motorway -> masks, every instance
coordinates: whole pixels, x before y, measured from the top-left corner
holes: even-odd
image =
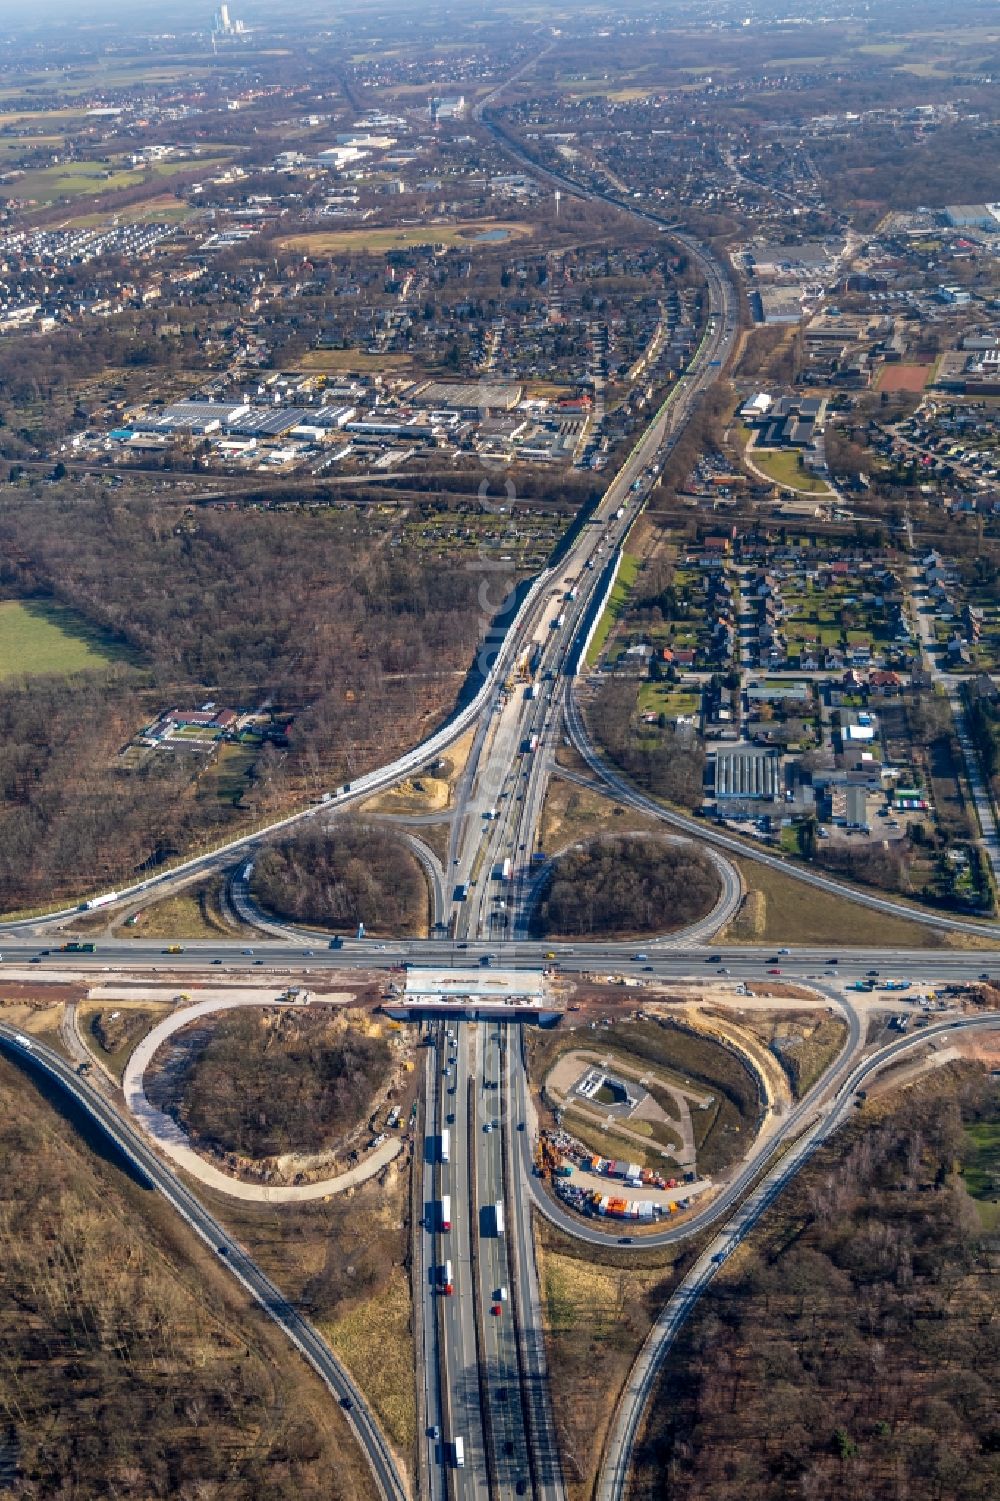
[[[57,1053],[35,1038],[27,1038],[14,1028],[0,1022],[0,1048],[30,1072],[41,1072],[76,1103],[109,1139],[144,1182],[157,1189],[271,1319],[283,1330],[340,1403],[347,1421],[370,1463],[384,1501],[405,1501],[409,1494],[385,1437],[359,1389],[315,1328],[282,1294],[236,1240],[213,1218],[181,1180],[159,1160],[139,1133],[113,1109],[106,1099]]]
[[[834,967],[825,951],[798,951],[775,965],[761,948],[732,949],[710,967],[700,944],[711,924],[645,943],[645,954],[618,943],[532,943],[525,938],[543,797],[563,722],[592,770],[619,797],[703,844],[763,862],[823,890],[943,928],[988,932],[984,925],[917,912],[780,860],[647,799],[604,763],[590,744],[573,690],[573,677],[614,582],[614,560],[699,399],[729,360],[738,332],[736,294],[727,272],[704,247],[675,227],[670,233],[702,264],[710,292],[705,336],[683,377],[653,418],[559,565],[541,572],[522,602],[476,697],[423,743],[309,808],[128,888],[127,897],[160,896],[180,882],[251,858],[260,841],[306,820],[338,813],[420,770],[472,727],[472,749],[458,784],[447,868],[431,872],[437,918],[450,917],[448,934],[413,942],[346,941],[338,951],[321,947],[323,939],[270,920],[248,953],[241,942],[185,942],[183,953],[166,956],[160,943],[99,938],[95,954],[38,954],[38,932],[78,915],[76,906],[35,920],[4,924],[3,963],[65,969],[96,978],[109,969],[226,980],[258,969],[295,977],[377,969],[415,961],[466,967],[486,958],[509,968],[537,968],[550,951],[567,974],[626,975],[639,982],[715,979],[720,969],[761,986],[768,968],[779,967],[786,979],[849,980],[875,965],[924,985],[1000,971],[1000,952],[916,951],[840,950]],[[425,1055],[425,1149],[422,1173],[422,1223],[417,1240],[426,1430],[418,1444],[427,1493],[444,1501],[503,1501],[524,1494],[561,1501],[564,1489],[547,1389],[539,1288],[531,1227],[531,1203],[576,1237],[606,1245],[608,1236],[547,1199],[531,1172],[532,1110],[523,1058],[507,1027],[456,1022],[432,1026]],[[384,1497],[406,1494],[384,1437],[362,1398],[318,1335],[111,1106],[52,1052],[33,1042],[26,1054],[71,1092],[214,1250],[298,1347],[347,1408],[348,1419],[370,1459]],[[841,1121],[858,1089],[856,1068],[831,1095],[831,1073],[785,1119],[703,1213],[642,1238],[641,1244],[663,1244],[725,1220],[718,1245],[727,1255],[816,1144]],[[710,1260],[662,1320],[662,1336],[628,1388],[608,1455],[601,1501],[619,1501],[633,1441],[663,1351],[719,1263]],[[844,1075],[861,1042],[859,1016],[830,985],[825,987],[848,1019],[848,1038],[838,1066]],[[484,122],[531,171],[582,196],[600,196],[539,167],[493,126]],[[229,886],[229,898],[239,914],[261,926],[242,873]],[[731,863],[719,856],[724,914],[740,893]],[[802,1130],[806,1132],[741,1206],[741,1198],[773,1158]],[[944,1023],[893,1045],[893,1055],[943,1032]],[[0,1027],[0,1041],[26,1056],[12,1029]],[[505,1204],[506,1232],[496,1235],[493,1205]],[[451,1199],[451,1229],[441,1228],[442,1197]],[[509,1290],[498,1317],[489,1312],[500,1287]],[[663,228],[658,217],[619,203],[615,205]],[[451,1261],[454,1291],[445,1295],[442,1272]],[[450,1130],[449,1161],[441,1161],[440,1135]],[[455,1439],[462,1438],[465,1463],[457,1464]],[[510,859],[511,877],[493,875]]]
[[[638,1355],[619,1401],[596,1486],[597,1501],[624,1501],[635,1441],[662,1363],[698,1301],[725,1262],[805,1163],[847,1118],[858,1099],[858,1092],[876,1074],[909,1052],[972,1028],[1000,1030],[1000,1016],[953,1020],[891,1043],[857,1065],[841,1083],[828,1111],[792,1145],[701,1254],[664,1307]]]

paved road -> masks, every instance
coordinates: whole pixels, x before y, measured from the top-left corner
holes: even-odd
[[[672,1344],[721,1266],[819,1147],[841,1125],[854,1106],[860,1090],[875,1074],[903,1055],[969,1028],[1000,1030],[1000,1017],[991,1016],[946,1022],[918,1034],[897,1040],[857,1065],[840,1086],[829,1110],[805,1133],[767,1175],[706,1248],[662,1310],[636,1360],[620,1398],[596,1489],[597,1501],[622,1501],[626,1491],[636,1437],[659,1372]]]
[[[0,1047],[28,1069],[40,1071],[69,1095],[111,1141],[145,1182],[160,1192],[272,1320],[280,1326],[344,1408],[345,1417],[371,1465],[380,1492],[387,1501],[407,1501],[408,1491],[387,1441],[359,1389],[314,1327],[282,1294],[233,1237],[208,1213],[190,1190],[155,1155],[142,1138],[85,1079],[81,1078],[58,1054],[36,1039],[28,1039],[14,1028],[0,1022]]]
[[[979,757],[968,730],[965,703],[961,692],[962,678],[943,670],[939,664],[939,649],[934,630],[934,616],[917,565],[910,565],[912,603],[926,662],[933,681],[947,696],[963,758],[970,792],[981,832],[980,843],[990,863],[995,884],[1000,891],[1000,840],[993,803],[983,777]]]
[[[913,907],[886,897],[880,897],[827,876],[807,866],[784,860],[751,843],[726,833],[708,820],[691,817],[666,808],[634,787],[604,759],[591,739],[575,694],[571,691],[567,701],[566,724],[573,744],[595,775],[612,788],[619,799],[675,828],[741,857],[763,864],[805,884],[886,914],[944,930],[967,932],[1000,940],[1000,928],[994,923],[957,918]]]
[[[300,1203],[322,1199],[360,1185],[378,1173],[403,1150],[399,1135],[391,1135],[358,1165],[331,1177],[300,1185],[273,1185],[242,1181],[201,1157],[193,1148],[188,1137],[174,1119],[150,1103],[144,1088],[144,1073],[155,1053],[174,1033],[202,1017],[250,1005],[272,1006],[277,1003],[271,995],[256,999],[211,997],[171,1013],[149,1031],[130,1055],[122,1078],[122,1089],[131,1115],[157,1147],[199,1182],[230,1197],[244,1201],[279,1203]]]
[[[767,1120],[754,1148],[722,1190],[706,1207],[679,1223],[671,1223],[656,1232],[644,1233],[636,1243],[644,1247],[680,1243],[721,1220],[736,1205],[765,1165],[796,1135],[829,1093],[832,1081],[841,1076],[857,1053],[862,1040],[861,1019],[852,1005],[833,991],[822,992],[847,1021],[847,1035],[839,1057],[801,1101],[781,1121]],[[521,1134],[521,1168],[525,1194],[529,1195],[540,1212],[563,1231],[595,1246],[607,1246],[613,1238],[604,1222],[583,1219],[550,1196],[532,1172],[535,1133],[529,1118],[529,1083],[522,1049],[517,1051],[512,1072],[516,1118],[526,1124]]]

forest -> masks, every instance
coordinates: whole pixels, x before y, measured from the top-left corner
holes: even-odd
[[[375,1488],[342,1414],[285,1339],[271,1328],[156,1195],[136,1185],[104,1151],[78,1134],[79,1122],[56,1111],[13,1063],[0,1059],[0,1303],[3,1366],[0,1378],[0,1491],[18,1501],[154,1500],[215,1501],[370,1501]]]
[[[339,821],[328,829],[312,828],[283,843],[266,849],[257,859],[252,878],[253,895],[267,909],[283,917],[329,928],[353,929],[362,921],[369,932],[419,936],[426,931],[428,906],[427,886],[418,860],[396,835],[386,830],[351,821]]]
[[[358,511],[328,507],[274,512],[262,509],[187,511],[58,487],[0,504],[0,598],[37,598],[71,605],[126,658],[103,671],[0,681],[0,911],[118,884],[197,842],[276,813],[384,761],[442,719],[452,707],[485,625],[478,597],[480,574],[389,547],[387,530]],[[137,732],[165,708],[210,700],[244,709],[283,709],[292,719],[287,733],[263,744],[236,790],[214,795],[210,776],[194,774],[188,757],[160,750],[133,768],[119,754]]]
[[[391,1055],[386,1039],[355,1026],[343,1027],[324,1010],[262,1014],[254,1009],[226,1014],[213,1028],[204,1045],[196,1048],[183,1080],[176,1116],[195,1142],[256,1160],[292,1152],[317,1153],[329,1150],[357,1124],[387,1074]]]
[[[656,725],[643,725],[640,738],[636,722],[636,688],[634,682],[611,679],[599,688],[589,709],[588,720],[595,737],[613,759],[639,786],[659,797],[688,809],[697,808],[703,802],[705,755],[698,738],[687,729],[668,722],[661,728]]]
[[[714,1501],[783,1501],[790,1496],[840,1501],[986,1501],[1000,1493],[1000,1434],[995,1377],[1000,1350],[994,1285],[997,1241],[955,1169],[969,1151],[969,1128],[1000,1117],[999,1092],[979,1070],[968,1070],[873,1105],[792,1185],[735,1261],[731,1275],[718,1279],[679,1338],[654,1395],[650,1428],[640,1449],[633,1494],[642,1501],[668,1494],[675,1501],[711,1496]]]
[[[622,837],[598,841],[580,849],[572,849],[555,862],[534,914],[532,927],[537,937],[552,935],[608,937],[671,931],[707,914],[718,899],[722,885],[712,861],[692,843],[636,837]]]

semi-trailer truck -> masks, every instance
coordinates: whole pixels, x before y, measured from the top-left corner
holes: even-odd
[[[441,1269],[441,1285],[443,1294],[449,1296],[453,1295],[454,1291],[454,1286],[452,1264],[451,1260],[446,1260]]]
[[[456,1436],[453,1442],[454,1463],[456,1468],[464,1468],[465,1462],[464,1439],[460,1436]]]
[[[451,1230],[451,1218],[450,1195],[442,1195],[440,1203],[440,1229],[446,1233]]]
[[[440,1161],[447,1164],[450,1160],[450,1131],[446,1128],[441,1130],[440,1139]]]
[[[81,910],[91,911],[113,903],[119,899],[119,893],[116,891],[112,891],[86,901],[82,905]]]
[[[494,879],[498,881],[509,881],[512,876],[512,861],[510,857],[506,857],[500,862],[498,862],[494,868]]]
[[[503,1235],[505,1229],[503,1204],[501,1200],[497,1200],[494,1205],[495,1227],[495,1232],[498,1237]]]

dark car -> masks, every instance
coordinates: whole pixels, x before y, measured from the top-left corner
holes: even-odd
[[[721,955],[716,954],[708,957],[705,962],[708,964],[717,964],[721,963]]]
[[[839,959],[838,956],[832,956],[827,962],[832,965],[835,965],[839,963]]]
[[[618,1244],[623,1245],[628,1245],[632,1244],[632,1237],[627,1236],[619,1237]]]
[[[340,1405],[345,1411],[349,1411],[353,1410],[353,1401],[349,1396],[345,1396],[340,1399]]]
[[[219,1245],[217,1248],[218,1254],[221,1256],[228,1256],[228,1248],[224,1245]]]
[[[527,1488],[527,1483],[523,1478],[519,1478],[516,1482],[515,1487],[516,1494],[519,1496],[523,1496],[526,1492]]]

